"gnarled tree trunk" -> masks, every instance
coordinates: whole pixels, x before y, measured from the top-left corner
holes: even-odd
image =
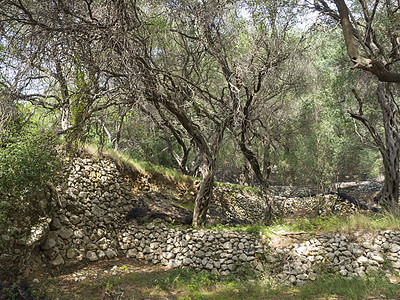
[[[128,111],[128,108],[127,108],[119,115],[120,119],[116,122],[115,129],[116,133],[115,135],[114,146],[114,150],[117,151],[119,150],[120,146],[121,134],[124,121],[124,119]]]
[[[254,152],[246,146],[244,137],[238,143],[243,154],[248,161],[258,181],[259,181],[262,193],[265,200],[266,209],[265,212],[265,220],[269,223],[272,219],[273,213],[273,209],[272,198],[270,194],[269,189],[268,178],[263,175],[261,169],[259,162]]]
[[[397,122],[397,111],[393,96],[389,88],[389,83],[379,83],[378,88],[378,100],[382,110],[384,127],[385,129],[385,148],[381,150],[381,152],[383,159],[385,175],[385,181],[382,190],[382,199],[388,206],[391,211],[395,213],[399,211],[399,205],[398,201],[399,195],[399,149],[400,143]]]
[[[207,211],[212,200],[214,180],[215,168],[215,158],[204,153],[203,154],[203,158],[202,165],[201,169],[202,179],[200,183],[199,190],[196,197],[194,210],[193,215],[193,226],[200,226],[204,224],[206,220]]]
[[[399,154],[400,144],[397,121],[398,110],[391,92],[389,83],[384,83],[380,82],[378,85],[377,94],[383,117],[382,116],[385,132],[385,140],[383,140],[376,130],[365,117],[363,113],[363,102],[354,89],[353,92],[359,103],[359,113],[349,112],[352,117],[362,122],[365,127],[367,128],[371,135],[375,144],[378,148],[383,159],[385,174],[385,181],[382,190],[382,201],[387,205],[389,210],[395,213],[399,210],[398,204],[399,190]]]

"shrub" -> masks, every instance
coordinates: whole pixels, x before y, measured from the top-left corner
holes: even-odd
[[[30,229],[44,213],[46,209],[46,204],[43,196],[47,189],[47,184],[49,180],[53,179],[60,165],[57,155],[55,144],[55,139],[53,135],[36,129],[32,126],[17,127],[18,121],[16,123],[7,127],[0,133],[2,136],[0,144],[0,233],[10,229],[11,221],[18,222],[24,222],[18,224],[24,224],[26,229]]]

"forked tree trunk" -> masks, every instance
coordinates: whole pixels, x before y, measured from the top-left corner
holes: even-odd
[[[385,180],[382,189],[382,200],[387,204],[389,209],[394,213],[398,212],[399,208],[398,197],[399,199],[399,149],[400,143],[397,122],[397,111],[393,96],[389,88],[389,84],[385,83],[380,83],[378,87],[378,100],[382,110],[384,127],[385,129],[385,148],[381,152],[383,159],[385,174]]]
[[[202,179],[200,183],[199,190],[196,197],[194,210],[193,215],[193,219],[192,226],[199,226],[204,225],[209,206],[212,200],[214,179],[215,169],[215,158],[203,154],[203,158],[201,170],[202,175]]]
[[[262,174],[260,165],[258,160],[254,152],[246,146],[243,139],[239,143],[240,148],[243,154],[248,161],[258,181],[259,181],[264,200],[265,200],[265,221],[269,223],[273,217],[273,207],[272,198],[270,194],[269,189],[268,178]]]

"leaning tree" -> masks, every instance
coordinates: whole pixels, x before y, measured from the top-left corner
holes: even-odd
[[[196,201],[193,222],[195,226],[204,222],[212,194],[216,158],[230,114],[222,109],[225,98],[225,89],[213,89],[220,83],[215,60],[206,54],[199,28],[167,14],[162,8],[168,5],[168,1],[155,2],[151,4],[124,0],[114,1],[34,1],[2,0],[0,4],[0,16],[1,42],[6,44],[13,57],[7,62],[9,70],[15,61],[19,66],[11,76],[16,85],[9,85],[12,96],[58,112],[61,117],[62,132],[69,132],[81,127],[96,112],[113,104],[129,104],[139,101],[160,109],[178,122],[195,143],[202,156],[202,178]],[[228,1],[211,1],[203,4],[192,1],[198,12],[215,13],[217,18],[227,11]],[[193,21],[197,22],[199,15],[193,15]],[[217,2],[221,4],[214,7]]]

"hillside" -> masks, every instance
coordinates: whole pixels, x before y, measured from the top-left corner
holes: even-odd
[[[86,151],[79,157],[67,159],[62,176],[62,183],[56,187],[57,195],[53,200],[53,213],[30,244],[29,251],[23,250],[16,240],[10,251],[24,253],[20,260],[23,264],[18,265],[21,280],[25,278],[37,289],[43,291],[42,283],[55,275],[61,286],[56,290],[71,295],[64,287],[86,282],[93,285],[93,280],[109,276],[133,276],[139,269],[162,270],[186,268],[213,274],[217,280],[236,274],[249,267],[252,275],[258,278],[262,274],[280,286],[302,286],[318,280],[323,272],[357,280],[378,272],[386,272],[388,280],[398,281],[396,275],[400,270],[400,263],[397,259],[400,237],[400,233],[378,227],[367,232],[349,229],[339,232],[318,232],[331,220],[343,220],[357,214],[358,206],[335,195],[324,195],[301,197],[274,196],[281,217],[292,221],[286,223],[278,222],[268,227],[263,226],[263,200],[256,190],[233,185],[216,183],[215,192],[215,202],[210,206],[209,229],[198,229],[189,227],[197,185],[197,179],[154,170],[150,171],[134,165],[123,159],[104,153],[97,155]],[[113,289],[106,288],[108,295],[102,294],[106,298],[112,296]],[[111,263],[113,268],[106,271]]]

